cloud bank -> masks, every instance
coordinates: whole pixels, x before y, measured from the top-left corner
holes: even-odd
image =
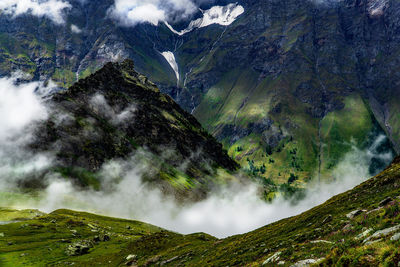
[[[72,7],[68,1],[60,0],[0,0],[0,9],[7,14],[14,16],[18,16],[27,13],[40,17],[46,17],[52,20],[57,24],[61,24],[65,22],[63,16],[63,11]]]
[[[125,26],[134,26],[140,23],[149,23],[156,25],[161,22],[178,22],[189,18],[198,11],[198,5],[208,0],[197,1],[191,0],[115,0],[114,5],[109,9],[110,16],[118,21]]]
[[[60,208],[67,208],[86,211],[147,222],[167,229],[186,234],[197,232],[205,232],[221,238],[250,231],[281,219],[299,214],[324,202],[333,196],[348,190],[364,181],[370,176],[368,169],[372,157],[381,157],[388,165],[393,155],[386,154],[378,155],[374,150],[377,144],[386,140],[380,135],[369,149],[361,150],[354,147],[337,166],[333,173],[334,182],[310,185],[303,200],[294,202],[277,197],[272,203],[267,203],[260,199],[257,193],[259,188],[255,184],[246,186],[234,184],[213,193],[205,200],[192,204],[177,203],[174,199],[165,198],[159,189],[149,187],[141,181],[141,175],[150,168],[135,156],[126,161],[112,161],[103,166],[102,173],[102,184],[106,191],[84,191],[75,189],[69,181],[55,178],[49,183],[43,198],[35,207],[47,212]]]

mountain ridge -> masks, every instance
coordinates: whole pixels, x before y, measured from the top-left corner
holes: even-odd
[[[75,84],[68,89],[54,94],[45,102],[50,111],[49,118],[37,126],[35,137],[28,147],[36,153],[51,152],[55,156],[53,169],[58,170],[63,176],[75,178],[83,185],[97,184],[97,174],[106,162],[114,160],[122,160],[130,162],[129,157],[138,150],[144,150],[151,161],[147,179],[154,180],[151,168],[155,167],[156,179],[161,187],[168,191],[174,188],[172,184],[177,182],[177,190],[188,193],[192,190],[204,195],[214,183],[211,176],[216,175],[216,170],[221,169],[232,173],[238,170],[239,165],[230,158],[215,139],[205,131],[193,116],[183,110],[168,96],[161,93],[157,87],[144,76],[135,71],[133,61],[126,60],[120,63],[108,63],[100,70]],[[179,182],[179,178],[186,182]],[[147,165],[145,160],[142,164]]]

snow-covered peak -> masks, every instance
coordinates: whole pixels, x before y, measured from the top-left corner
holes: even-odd
[[[190,22],[189,26],[185,29],[180,31],[176,31],[169,23],[165,22],[166,26],[173,32],[179,35],[183,35],[194,30],[194,29],[199,28],[206,27],[213,24],[217,24],[227,26],[233,23],[240,15],[244,13],[244,8],[236,3],[232,3],[225,6],[215,6],[207,10],[201,10],[203,17],[197,19]]]

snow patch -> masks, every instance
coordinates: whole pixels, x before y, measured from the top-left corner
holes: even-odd
[[[194,30],[194,29],[199,28],[206,27],[213,24],[217,24],[227,26],[233,23],[238,17],[244,13],[244,9],[243,6],[236,4],[238,3],[233,3],[226,6],[215,6],[207,10],[201,10],[203,17],[197,19],[190,22],[189,26],[185,29],[180,31],[176,31],[168,22],[165,22],[165,25],[174,33],[178,35],[183,35]]]
[[[177,81],[178,83],[180,79],[178,64],[177,63],[174,55],[173,52],[169,51],[165,51],[167,52],[162,52],[161,54],[167,61],[170,65],[171,67],[174,71],[176,75]]]

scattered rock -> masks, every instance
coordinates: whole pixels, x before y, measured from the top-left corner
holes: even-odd
[[[131,226],[128,225],[127,227],[126,225],[126,229],[129,230],[131,229]]]
[[[72,244],[68,246],[66,251],[67,255],[72,256],[77,256],[81,255],[88,254],[91,247],[92,249],[93,245],[90,241],[82,240],[84,241],[79,241]]]
[[[325,224],[331,221],[332,221],[332,215],[328,215],[323,221],[322,224]]]
[[[285,261],[280,261],[279,260],[278,265],[285,265]]]
[[[376,232],[372,235],[364,240],[363,243],[366,243],[371,240],[387,236],[396,232],[400,230],[400,224],[389,228],[384,229]]]
[[[362,212],[362,210],[355,210],[351,212],[346,215],[347,218],[352,219],[357,216],[361,214]]]
[[[160,266],[161,264],[161,266],[169,263],[179,258],[179,256],[175,256],[175,257],[169,259],[161,262]]]
[[[395,241],[400,240],[400,233],[398,233],[394,235],[390,238],[391,241]]]
[[[136,266],[137,255],[131,254],[126,257],[127,263],[126,261],[125,265],[130,266]]]
[[[350,224],[346,224],[343,228],[342,231],[344,232],[348,232],[352,230],[353,228],[354,227]]]
[[[354,238],[357,240],[364,238],[370,233],[374,230],[371,228],[370,228],[366,230],[361,233]]]
[[[282,252],[279,251],[277,252],[270,257],[265,260],[262,265],[265,265],[269,263],[277,262],[279,259]]]
[[[130,260],[138,258],[137,257],[137,255],[131,254],[127,256],[126,259],[126,260]]]
[[[319,258],[321,259],[307,259],[299,261],[296,263],[290,266],[291,267],[305,267],[310,266],[314,264],[317,264],[324,260],[324,258]]]
[[[385,206],[392,201],[394,200],[390,197],[387,197],[387,198],[383,200],[379,203],[379,207],[381,207]]]

